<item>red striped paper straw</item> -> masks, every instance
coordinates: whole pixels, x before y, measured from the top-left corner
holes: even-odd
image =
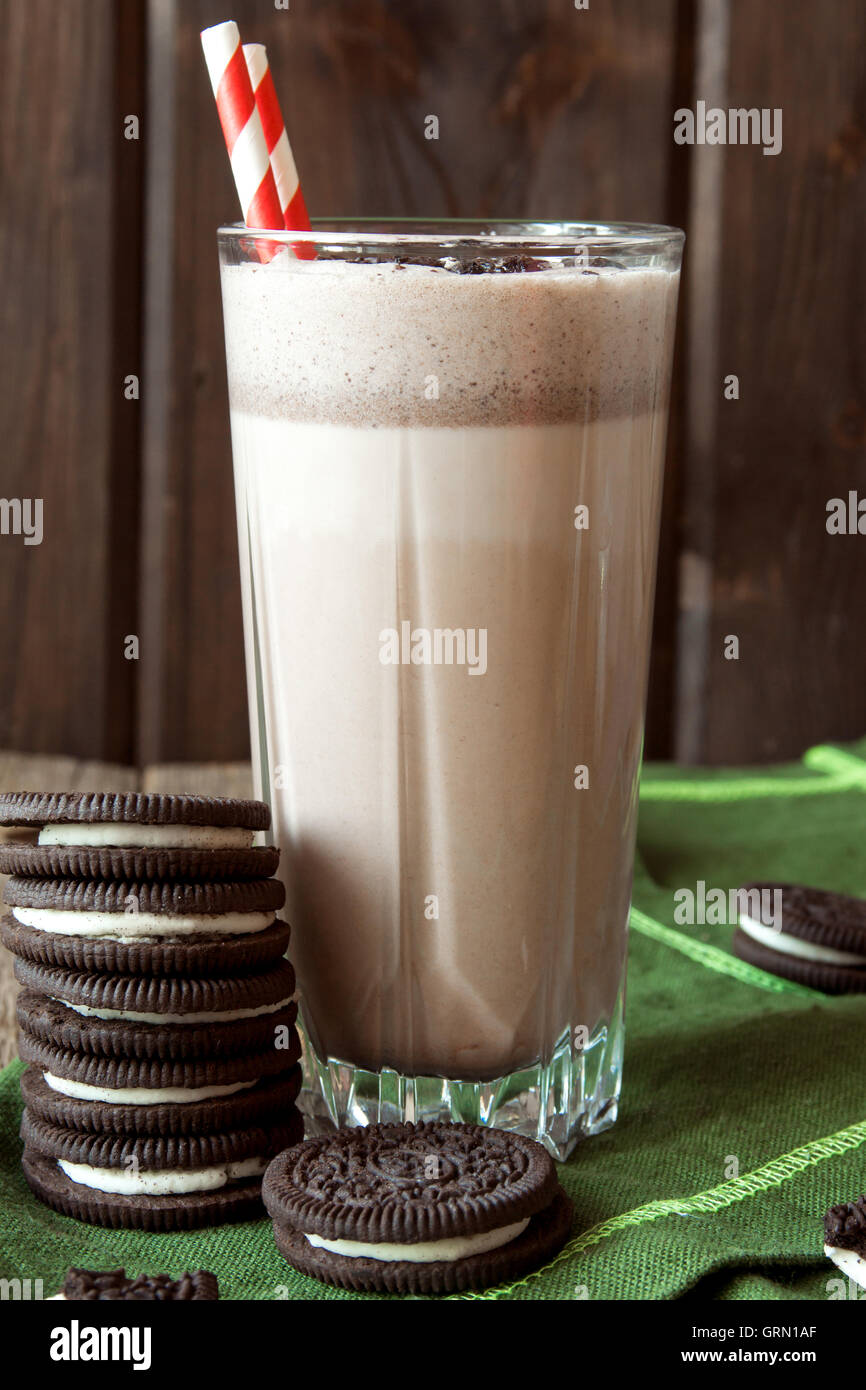
[[[245,223],[251,227],[282,229],[285,224],[260,116],[254,96],[237,24],[230,20],[204,30],[200,36]]]
[[[243,50],[257,106],[260,116],[286,228],[310,230],[310,223],[295,163],[286,130],[264,45],[258,44],[244,44]]]

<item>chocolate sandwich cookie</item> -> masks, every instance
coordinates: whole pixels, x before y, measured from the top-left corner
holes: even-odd
[[[297,1112],[293,1110],[273,1124],[196,1135],[135,1137],[82,1133],[44,1121],[24,1110],[19,1133],[25,1147],[77,1169],[117,1170],[119,1186],[124,1190],[152,1189],[156,1192],[162,1185],[161,1178],[177,1173],[196,1172],[217,1165],[233,1164],[266,1153],[269,1159],[287,1146],[298,1142]],[[152,1172],[158,1175],[152,1183],[148,1176]]]
[[[68,1048],[110,1056],[169,1057],[214,1056],[266,1046],[276,1035],[276,1029],[290,1026],[296,1019],[294,968],[285,960],[266,971],[233,979],[218,978],[107,976],[67,972],[16,959],[14,973],[24,988],[17,1001],[18,1021],[25,1032]]]
[[[28,844],[11,841],[0,844],[0,874],[56,878],[61,877],[136,880],[198,881],[269,878],[276,872],[279,862],[279,850],[275,847],[200,849],[146,849]]]
[[[183,942],[255,935],[269,928],[285,900],[285,889],[277,879],[216,883],[131,882],[107,880],[40,879],[15,876],[8,880],[3,894],[16,923],[54,935],[124,943],[144,939],[164,944],[179,938]]]
[[[271,813],[263,802],[197,796],[138,793],[21,793],[0,793],[0,825],[40,828],[38,845],[10,843],[0,847],[0,872],[34,875],[117,878],[134,881],[148,878],[196,880],[267,877],[276,870],[277,855],[272,849],[252,848],[255,834],[269,829]]]
[[[220,1098],[251,1088],[263,1080],[288,1071],[300,1058],[300,1039],[293,1025],[268,1045],[257,1050],[215,1057],[169,1058],[104,1056],[67,1049],[61,1044],[39,1038],[22,1029],[19,1035],[19,1055],[23,1061],[32,1063],[40,1069],[49,1087],[65,1095],[107,1104],[158,1106],[176,1103],[186,1104]]]
[[[220,1023],[229,1021],[239,1013],[271,1009],[292,997],[295,987],[294,971],[289,961],[282,961],[268,970],[234,978],[111,975],[71,972],[17,959],[14,964],[15,976],[25,988],[38,991],[91,1015],[111,1019],[123,1017],[132,1021],[152,1023],[197,1021]]]
[[[26,1182],[40,1199],[64,1214],[98,1225],[160,1231],[182,1230],[255,1216],[260,1211],[262,1175],[272,1154],[298,1142],[304,1130],[301,1114],[293,1109],[275,1126],[207,1135],[135,1140],[76,1132],[48,1125],[25,1112],[21,1127],[24,1149],[22,1165]]]
[[[15,920],[24,920],[21,910],[52,912],[58,915],[122,917],[154,916],[173,920],[160,922],[152,932],[179,930],[176,918],[222,916],[226,914],[273,913],[285,904],[285,891],[279,881],[274,879],[235,882],[173,883],[155,881],[43,879],[12,876],[5,885],[4,900],[12,907]],[[122,922],[98,923],[101,930],[88,933],[83,922],[69,924],[70,932],[99,935],[109,930],[127,930]],[[47,923],[52,930],[61,930],[55,924]]]
[[[19,994],[16,1004],[17,1018],[23,1032],[61,1047],[105,1057],[132,1057],[168,1059],[213,1058],[267,1046],[277,1034],[275,1030],[292,1028],[297,1018],[297,1004],[290,1000],[283,1000],[273,1009],[238,1011],[240,1016],[230,1020],[197,1022],[194,1014],[188,1014],[182,1023],[174,1021],[175,1015],[163,1024],[120,1017],[106,1018],[103,1011],[92,1016],[83,1016],[72,1006],[25,988]],[[244,1017],[245,1012],[256,1015]]]
[[[855,1201],[836,1205],[830,1208],[824,1217],[825,1253],[844,1274],[862,1287],[866,1288],[866,1196],[862,1196]]]
[[[188,826],[206,829],[239,827],[253,831],[264,831],[270,827],[270,813],[266,804],[260,801],[181,794],[126,792],[51,792],[0,792],[0,826],[44,827],[52,825],[142,824],[149,827],[168,826]]]
[[[740,889],[741,903],[738,928],[733,937],[732,948],[738,957],[761,969],[827,994],[859,993],[866,991],[866,900],[800,885],[773,883],[751,883]],[[777,914],[775,908],[780,902],[782,911]]]
[[[290,925],[278,919],[262,930],[235,935],[227,933],[218,936],[165,934],[159,938],[127,939],[62,934],[23,924],[8,914],[0,922],[0,940],[16,957],[52,967],[88,973],[143,975],[218,975],[235,976],[264,969],[278,962],[286,953],[290,937]]]
[[[473,1124],[371,1125],[305,1141],[277,1157],[266,1171],[262,1196],[273,1223],[277,1249],[299,1271],[347,1289],[432,1294],[472,1290],[515,1279],[551,1258],[565,1243],[571,1222],[571,1203],[558,1184],[553,1161],[541,1145],[521,1136]]]
[[[196,1134],[266,1124],[287,1113],[296,1100],[302,1084],[302,1070],[297,1062],[287,1070],[231,1092],[202,1100],[140,1103],[111,1100],[99,1100],[66,1094],[47,1082],[41,1068],[32,1064],[25,1068],[20,1081],[22,1099],[27,1110],[34,1116],[51,1124],[85,1132],[141,1137]]]
[[[21,1159],[24,1177],[33,1193],[47,1205],[67,1216],[93,1224],[115,1228],[141,1229],[153,1232],[186,1230],[255,1218],[261,1214],[261,1180],[256,1178],[233,1179],[220,1189],[180,1195],[150,1196],[98,1193],[72,1181],[55,1161],[41,1154],[25,1149]]]
[[[68,1301],[211,1301],[219,1299],[217,1276],[208,1271],[200,1270],[183,1274],[179,1279],[173,1279],[166,1274],[127,1276],[124,1269],[109,1271],[92,1271],[73,1267],[67,1273],[62,1290],[51,1297]]]

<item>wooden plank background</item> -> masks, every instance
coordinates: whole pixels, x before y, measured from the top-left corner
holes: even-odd
[[[725,105],[784,109],[784,153],[764,159],[742,145],[727,150],[721,219],[717,367],[740,375],[740,401],[725,401],[718,392],[712,455],[713,534],[708,559],[713,579],[705,683],[699,700],[704,726],[691,754],[718,763],[733,749],[738,761],[776,760],[821,738],[852,736],[866,732],[866,536],[828,536],[826,501],[855,489],[866,496],[866,323],[862,235],[866,222],[866,7],[858,0],[831,0],[830,4],[786,6],[787,23],[768,25],[765,4],[731,5]],[[740,635],[740,661],[726,661],[721,653],[727,633]]]
[[[788,0],[591,0],[588,11],[563,0],[298,0],[283,11],[267,0],[234,0],[243,35],[267,43],[310,207],[316,215],[593,217],[675,221],[689,233],[667,480],[646,753],[714,763],[795,757],[809,742],[864,733],[866,539],[826,535],[825,500],[866,486],[865,294],[858,244],[866,207],[866,11],[859,0]],[[214,228],[236,217],[235,198],[197,39],[200,28],[225,18],[224,0],[0,0],[6,83],[0,96],[1,244],[6,281],[0,347],[2,495],[44,497],[45,539],[39,548],[0,536],[0,747],[134,765],[243,759],[248,751],[235,529]],[[673,110],[707,96],[720,104],[783,108],[783,153],[767,158],[755,147],[686,147],[673,144]],[[123,140],[122,117],[140,114],[141,141]],[[141,374],[141,401],[122,398],[126,373]],[[123,660],[123,636],[140,636],[139,662]],[[723,400],[723,376],[739,376],[740,400]],[[439,116],[440,140],[423,139],[425,115]],[[739,661],[723,659],[726,635],[740,636]]]
[[[58,5],[42,0],[27,5],[3,0],[0,10],[4,71],[0,92],[2,335],[0,339],[0,429],[3,497],[43,499],[43,543],[26,547],[21,536],[0,535],[0,743],[23,749],[70,751],[84,758],[113,755],[134,740],[133,674],[123,656],[123,634],[134,624],[136,597],[138,410],[123,398],[123,373],[137,371],[129,340],[138,336],[137,314],[140,147],[121,150],[117,57],[130,57],[123,85],[136,92],[136,43],[124,47],[132,10],[121,16],[110,0]],[[122,268],[115,259],[123,243],[129,258]]]

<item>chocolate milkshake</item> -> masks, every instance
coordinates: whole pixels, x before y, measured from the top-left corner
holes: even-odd
[[[316,262],[281,253],[264,265],[237,254],[238,234],[224,234],[223,289],[256,788],[271,803],[309,1048],[325,1107],[339,1123],[382,1116],[382,1081],[370,1103],[358,1078],[394,1071],[398,1112],[476,1115],[541,1136],[561,1157],[576,1136],[613,1121],[618,1093],[624,965],[680,239],[649,228],[640,259],[618,244],[587,249],[565,227],[558,236],[492,248],[465,238],[434,251],[422,241],[401,264],[399,247],[321,243]]]

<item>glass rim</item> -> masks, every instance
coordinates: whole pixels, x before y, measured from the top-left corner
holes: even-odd
[[[396,247],[406,242],[424,246],[456,245],[481,248],[493,245],[540,246],[563,249],[586,245],[637,251],[659,245],[672,249],[683,244],[686,234],[680,229],[669,225],[648,223],[510,219],[333,218],[313,219],[311,230],[254,228],[243,223],[223,224],[217,230],[218,240],[228,242],[252,237],[278,244],[317,243],[325,246],[369,242]]]

